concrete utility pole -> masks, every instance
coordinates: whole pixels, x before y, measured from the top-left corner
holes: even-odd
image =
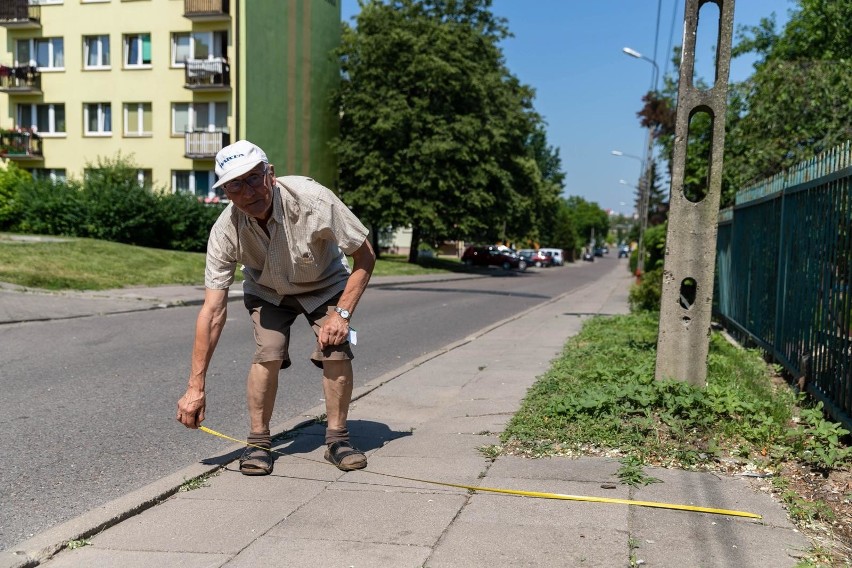
[[[706,384],[706,365],[709,343],[715,263],[718,212],[720,199],[726,111],[726,100],[729,75],[735,0],[686,0],[682,58],[680,69],[672,175],[671,197],[662,290],[656,369],[656,379],[677,379],[701,386]],[[712,142],[706,192],[702,199],[692,202],[684,194],[684,180],[690,117],[699,112],[708,112],[712,121]],[[697,26],[700,7],[711,1],[719,7],[719,20],[714,87],[704,91],[695,88],[693,82]]]

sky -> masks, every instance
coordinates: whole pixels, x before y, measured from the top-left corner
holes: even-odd
[[[493,0],[492,12],[506,19],[512,36],[502,43],[506,64],[511,73],[535,90],[534,108],[547,122],[548,144],[558,150],[566,177],[564,196],[579,196],[611,211],[631,215],[634,210],[634,194],[641,170],[647,132],[640,124],[636,114],[642,107],[641,98],[651,87],[655,67],[650,61],[627,56],[621,49],[629,47],[656,63],[662,85],[662,75],[672,72],[671,48],[682,42],[684,0]],[[795,0],[738,0],[735,5],[734,30],[741,26],[753,26],[773,12],[776,17],[776,30],[781,30],[795,4]],[[712,81],[712,55],[716,41],[713,27],[718,20],[716,4],[705,4],[700,13],[696,52],[696,73]],[[732,60],[730,81],[741,81],[753,72],[753,57]],[[352,25],[358,10],[358,0],[342,0],[342,18]],[[614,156],[612,150],[622,151],[626,156]]]

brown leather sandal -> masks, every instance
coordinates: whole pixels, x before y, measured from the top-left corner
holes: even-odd
[[[273,470],[273,459],[270,451],[257,447],[247,446],[239,459],[239,464],[240,472],[245,475],[269,475]]]
[[[348,440],[334,442],[329,445],[325,453],[325,459],[333,464],[339,469],[343,471],[351,471],[365,468],[367,465],[367,460],[363,452],[353,447]]]

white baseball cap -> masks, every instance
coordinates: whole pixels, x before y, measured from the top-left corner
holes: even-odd
[[[229,181],[250,171],[260,163],[268,163],[268,159],[264,151],[256,145],[246,140],[240,140],[230,145],[225,147],[218,152],[215,159],[215,172],[218,178],[212,187],[216,189]]]

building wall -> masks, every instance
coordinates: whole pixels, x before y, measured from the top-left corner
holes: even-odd
[[[337,169],[327,143],[336,133],[338,117],[330,105],[329,95],[339,80],[339,66],[330,53],[340,44],[341,0],[292,0],[288,2],[241,2],[240,7],[243,24],[240,29],[240,45],[244,47],[240,54],[241,68],[246,71],[240,78],[241,108],[245,121],[240,127],[241,137],[246,137],[265,149],[278,174],[307,175],[330,187],[336,187]]]
[[[15,39],[64,37],[64,70],[42,72],[42,95],[0,94],[0,129],[13,129],[16,125],[16,104],[65,103],[66,134],[43,134],[43,161],[18,161],[23,168],[65,169],[69,177],[81,178],[87,163],[94,164],[101,158],[131,155],[138,168],[151,170],[154,186],[171,191],[173,170],[214,171],[213,159],[186,159],[184,136],[172,134],[172,103],[227,102],[230,141],[245,137],[263,146],[280,173],[306,174],[332,186],[337,170],[326,144],[335,131],[337,118],[325,104],[329,90],[337,81],[338,65],[326,55],[340,43],[340,0],[231,0],[229,20],[203,23],[184,18],[184,0],[56,0],[41,6],[41,29],[17,29],[0,27],[0,65],[12,66],[15,60]],[[184,67],[171,65],[173,32],[228,31],[227,58],[231,65],[231,90],[215,92],[186,90]],[[123,65],[123,35],[130,33],[151,33],[151,68],[126,70]],[[150,137],[124,136],[123,103],[151,102],[153,123]],[[109,70],[84,70],[83,35],[109,35],[111,63]],[[112,134],[101,136],[84,136],[83,104],[111,103]]]

